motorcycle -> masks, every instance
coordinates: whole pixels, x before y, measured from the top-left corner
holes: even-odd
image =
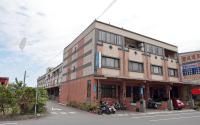
[[[114,106],[109,106],[107,102],[104,102],[100,101],[100,104],[98,110],[98,114],[114,114],[116,112],[116,108],[115,110]]]
[[[126,110],[127,109],[125,105],[122,103],[117,102],[114,104],[114,108],[117,110]]]
[[[148,108],[158,109],[158,104],[150,98],[148,100]]]

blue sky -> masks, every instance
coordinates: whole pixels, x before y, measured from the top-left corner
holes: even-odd
[[[37,77],[45,73],[47,67],[52,67],[57,65],[62,62],[62,52],[64,47],[66,46],[90,24],[96,18],[100,15],[103,11],[113,0],[70,0],[0,0],[0,70],[0,76],[7,76],[10,78],[10,82],[13,82],[15,77],[22,81],[24,70],[27,70],[27,84],[30,86],[35,86],[36,84]],[[112,7],[103,15],[98,20],[108,23],[152,37],[178,46],[180,52],[200,50],[200,34],[199,36],[200,28],[200,17],[198,16],[200,11],[198,0],[162,0],[164,1],[156,0],[116,0]],[[19,45],[20,41],[24,38],[27,38],[27,43],[23,51],[20,50]]]

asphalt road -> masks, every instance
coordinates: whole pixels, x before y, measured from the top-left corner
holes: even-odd
[[[155,112],[140,113],[126,112],[117,112],[117,114],[111,115],[98,115],[90,113],[76,109],[60,105],[54,102],[48,102],[47,107],[49,111],[49,115],[45,117],[37,119],[34,119],[22,121],[0,121],[0,125],[199,125],[200,123],[200,112],[195,111],[191,110],[173,111]]]

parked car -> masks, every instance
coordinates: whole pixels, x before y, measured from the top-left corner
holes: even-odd
[[[179,110],[184,108],[185,106],[185,104],[179,99],[172,99],[174,109],[179,109]]]

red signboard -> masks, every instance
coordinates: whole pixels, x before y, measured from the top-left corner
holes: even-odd
[[[0,84],[8,84],[9,78],[7,77],[0,77]]]
[[[196,88],[192,89],[192,94],[195,95],[200,95],[200,88]]]

